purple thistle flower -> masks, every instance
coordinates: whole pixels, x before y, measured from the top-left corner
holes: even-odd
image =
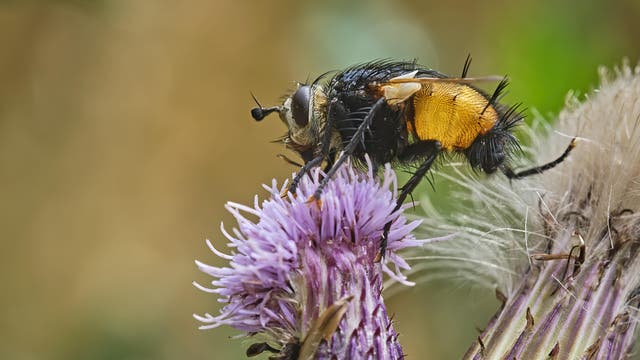
[[[404,358],[381,295],[383,272],[398,282],[411,285],[402,273],[410,267],[396,251],[441,239],[417,240],[409,233],[419,225],[419,221],[407,222],[400,209],[393,214],[397,189],[396,176],[387,165],[381,184],[372,172],[362,173],[345,164],[327,186],[320,205],[306,201],[317,188],[321,174],[318,169],[302,179],[296,197],[289,193],[284,199],[280,195],[287,186],[277,187],[275,180],[271,187],[264,186],[272,195],[259,206],[257,196],[253,208],[230,202],[226,207],[236,218],[239,227],[230,234],[222,230],[234,251],[232,255],[223,254],[207,242],[214,254],[230,261],[229,267],[213,267],[196,261],[199,269],[215,278],[210,289],[194,283],[199,289],[219,295],[218,301],[226,304],[217,315],[194,316],[204,324],[199,328],[207,329],[228,325],[245,332],[258,341],[247,350],[248,356],[267,351],[279,353],[272,358],[362,358],[395,359]],[[393,221],[383,262],[375,263],[383,227],[389,221]],[[256,223],[244,216],[248,213],[258,218]]]

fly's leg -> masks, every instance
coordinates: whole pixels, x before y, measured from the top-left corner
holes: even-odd
[[[361,139],[363,138],[365,132],[370,126],[378,110],[385,104],[386,100],[384,97],[380,97],[371,108],[361,123],[352,137],[344,148],[342,153],[334,163],[333,165],[326,174],[325,178],[323,178],[315,192],[309,200],[319,203],[322,192],[332,177],[338,170],[343,163],[352,155]]]
[[[440,153],[441,145],[438,141],[433,140],[416,143],[411,145],[400,155],[400,159],[406,161],[411,161],[417,158],[422,158],[423,162],[416,170],[406,184],[402,187],[393,212],[395,212],[401,207],[405,200],[417,186],[430,169],[438,155]],[[392,222],[390,221],[384,225],[379,252],[375,259],[375,262],[380,262],[386,253],[388,237]]]

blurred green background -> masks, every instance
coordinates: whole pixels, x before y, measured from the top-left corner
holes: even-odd
[[[235,224],[222,207],[227,200],[250,203],[262,184],[289,176],[294,169],[274,156],[284,150],[269,141],[284,133],[283,126],[275,117],[257,125],[249,115],[252,90],[265,105],[273,104],[297,81],[355,63],[377,58],[419,59],[422,63],[447,73],[458,74],[468,53],[473,54],[472,75],[507,74],[513,79],[506,102],[520,101],[546,115],[559,111],[570,88],[584,93],[597,83],[597,65],[617,65],[624,56],[634,62],[640,57],[640,1],[624,1],[471,1],[446,2],[426,1],[294,1],[244,2],[236,0],[202,1],[0,1],[0,198],[2,202],[0,254],[0,359],[242,359],[246,344],[228,337],[238,333],[227,328],[199,332],[191,313],[217,312],[216,298],[192,288],[191,281],[208,282],[208,277],[198,272],[192,260],[221,264],[206,248],[204,238],[210,238],[220,248],[226,242],[219,230],[221,220],[230,228]],[[396,294],[388,301],[407,356],[412,359],[459,359],[498,305],[491,291],[464,284],[436,281]]]

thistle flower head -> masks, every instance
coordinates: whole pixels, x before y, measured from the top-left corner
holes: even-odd
[[[382,359],[402,358],[402,352],[381,296],[383,271],[399,282],[410,284],[401,272],[410,267],[397,252],[404,248],[417,246],[426,242],[414,239],[410,233],[420,222],[407,222],[400,210],[395,212],[396,178],[392,170],[387,166],[381,183],[372,173],[361,173],[348,166],[343,166],[329,183],[323,195],[321,206],[306,201],[317,188],[321,174],[318,169],[302,179],[296,195],[279,196],[287,186],[278,187],[275,182],[267,189],[272,195],[259,206],[257,198],[253,207],[228,202],[227,208],[237,220],[238,226],[231,235],[222,229],[233,251],[230,256],[207,244],[215,254],[229,261],[228,267],[215,267],[196,262],[199,268],[214,278],[211,289],[196,284],[200,289],[219,295],[218,301],[225,304],[218,315],[195,316],[203,323],[202,330],[226,324],[247,333],[256,343],[248,351],[249,355],[266,350],[280,353],[273,358],[285,358],[293,353],[303,358],[349,358],[370,356]],[[383,227],[392,220],[386,257],[382,263],[375,263]],[[258,219],[252,222],[246,214]]]
[[[566,135],[549,137],[530,134],[533,144],[529,150],[532,159],[543,162],[558,156],[568,144],[570,137],[577,136],[579,141],[569,158],[552,170],[532,178],[510,184],[503,178],[480,180],[459,173],[451,177],[466,189],[461,213],[444,220],[428,209],[427,227],[459,232],[456,242],[444,243],[436,249],[430,265],[455,268],[458,274],[465,272],[476,281],[498,289],[502,306],[475,343],[470,347],[465,359],[513,358],[588,359],[620,359],[629,354],[635,339],[640,295],[640,164],[640,68],[632,69],[626,65],[612,75],[603,69],[601,87],[582,102],[571,96],[557,123],[558,133]]]

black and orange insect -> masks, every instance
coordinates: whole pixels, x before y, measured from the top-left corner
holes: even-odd
[[[440,154],[459,154],[466,158],[472,168],[491,174],[499,170],[511,180],[541,173],[561,163],[575,146],[575,138],[558,158],[546,164],[522,171],[516,172],[509,166],[509,160],[520,147],[513,133],[514,127],[524,119],[518,105],[506,106],[499,102],[508,83],[507,78],[495,77],[467,78],[470,61],[468,57],[460,77],[451,77],[420,65],[415,62],[391,61],[374,61],[354,66],[337,73],[323,84],[326,74],[309,84],[300,84],[282,105],[265,108],[259,105],[250,112],[257,122],[276,111],[289,130],[282,140],[286,146],[300,155],[304,163],[288,189],[294,193],[302,176],[312,168],[326,162],[325,169],[326,174],[311,200],[319,201],[324,187],[348,157],[362,162],[368,154],[375,171],[380,165],[390,162],[398,166],[412,169],[410,178],[402,188],[397,200],[396,211],[426,174]],[[473,85],[479,81],[500,81],[490,96]],[[388,223],[383,230],[380,256],[384,256],[387,236],[392,223]]]

